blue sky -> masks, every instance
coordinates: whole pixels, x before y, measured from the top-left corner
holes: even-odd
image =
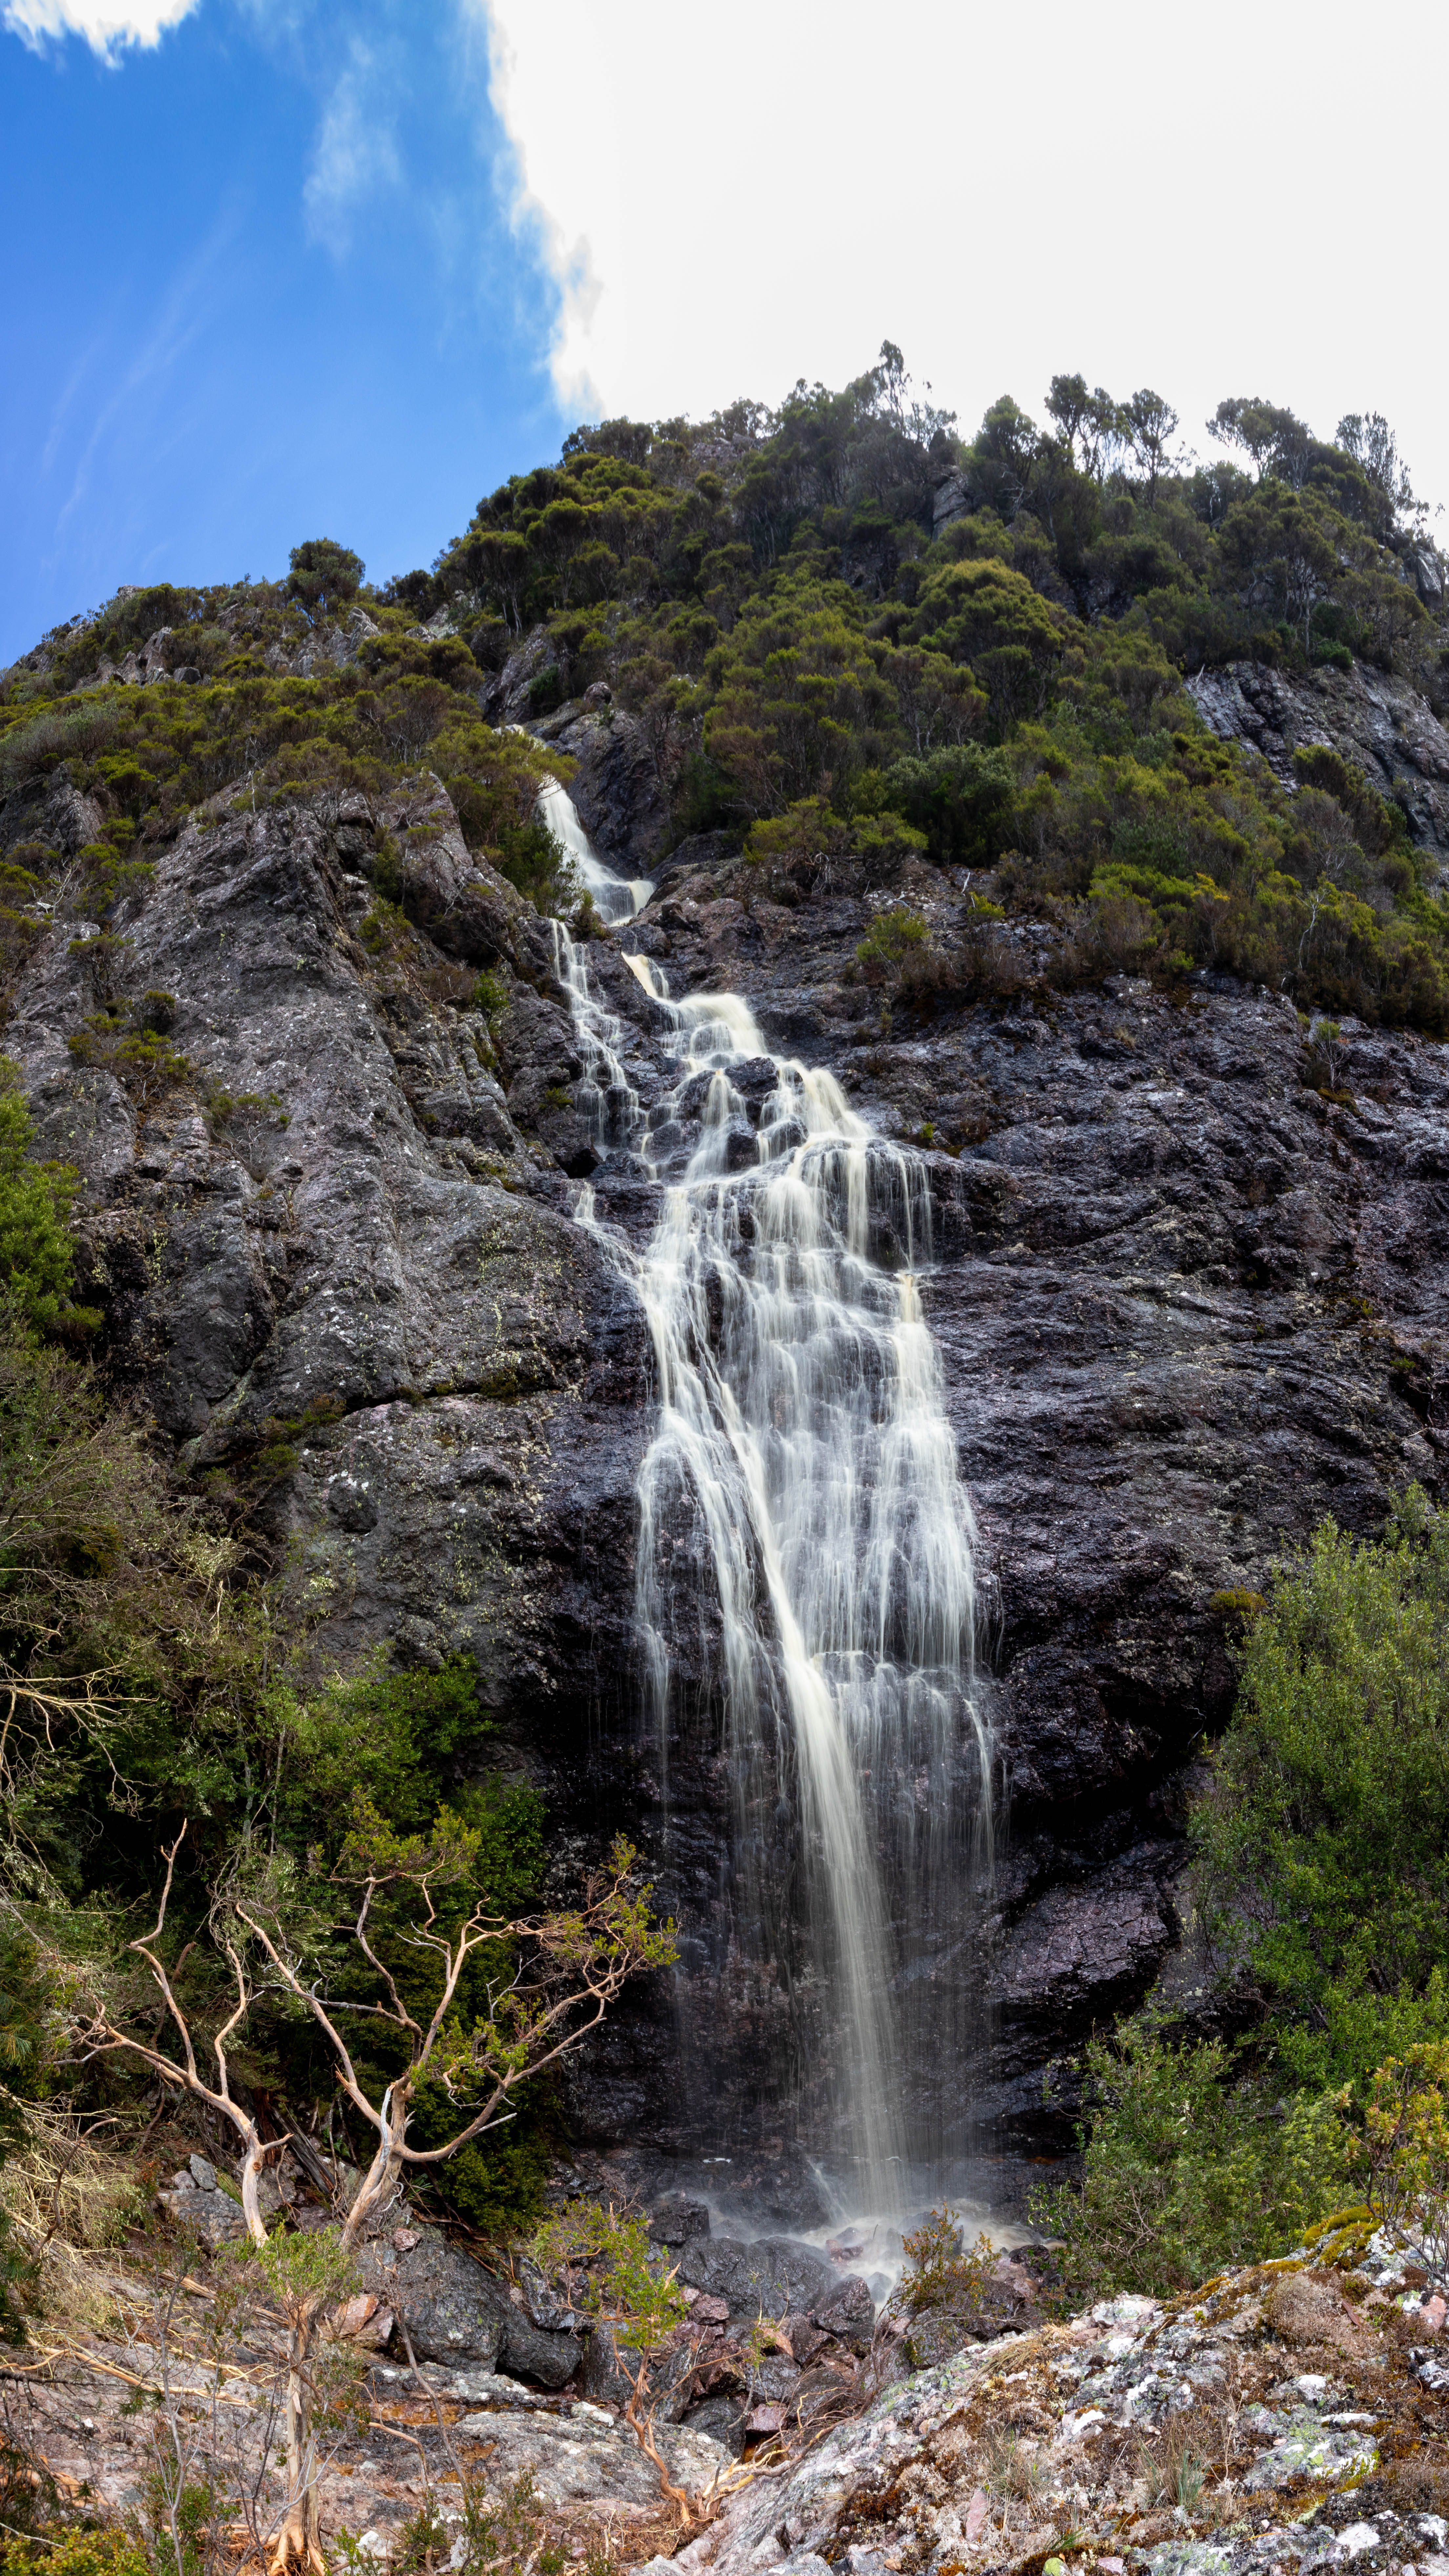
[[[0,448],[0,663],[125,581],[277,574],[300,538],[326,533],[358,548],[376,580],[431,559],[503,475],[556,455],[568,426],[609,413],[702,415],[743,393],[775,403],[798,376],[838,385],[870,364],[886,335],[968,430],[1004,390],[1036,412],[1052,372],[1079,368],[1120,396],[1151,384],[1180,409],[1182,446],[1210,454],[1205,418],[1225,395],[1255,393],[1291,406],[1327,437],[1344,411],[1383,410],[1428,501],[1449,501],[1449,423],[1437,326],[1443,225],[1436,116],[1449,65],[1449,12],[1380,0],[1370,20],[1341,0],[1215,0],[1210,12],[1146,0],[1034,0],[1029,16],[986,0],[739,0],[725,12],[667,0],[0,0],[0,194],[7,249]]]
[[[358,548],[376,579],[430,559],[504,473],[556,451],[565,425],[547,363],[558,292],[529,227],[512,228],[506,186],[510,150],[489,104],[486,55],[443,7],[311,10],[294,25],[211,0],[149,49],[128,48],[109,64],[76,37],[38,52],[0,32],[0,174],[7,255],[6,392],[0,419],[0,481],[8,497],[0,546],[0,662],[125,581],[276,575],[299,538],[329,532]]]

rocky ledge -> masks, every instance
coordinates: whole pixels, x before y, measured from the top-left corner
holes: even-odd
[[[1067,2321],[1000,2338],[901,2381],[799,2458],[765,2464],[707,2528],[649,2571],[687,2567],[693,2576],[823,2576],[828,2567],[860,2576],[1007,2576],[1242,2576],[1343,2566],[1440,2576],[1449,2568],[1449,2443],[1445,2437],[1444,2284],[1387,2242],[1350,2229],[1279,2262],[1227,2274],[1174,2301],[1119,2296]]]
[[[1227,2576],[1306,2576],[1361,2559],[1369,2576],[1445,2576],[1449,2565],[1449,2359],[1445,2359],[1446,2280],[1429,2256],[1391,2241],[1354,2212],[1285,2259],[1226,2273],[1175,2299],[1119,2296],[1049,2320],[1039,2304],[1043,2257],[1000,2257],[971,2292],[969,2316],[897,2290],[879,2311],[849,2267],[855,2248],[711,2239],[702,2210],[676,2197],[651,2213],[654,2258],[688,2284],[689,2318],[648,2354],[618,2347],[607,2325],[561,2312],[527,2260],[500,2278],[397,2206],[363,2248],[364,2285],[334,2321],[334,2340],[354,2353],[359,2395],[327,2428],[318,2475],[324,2539],[387,2560],[424,2508],[444,2525],[527,2510],[530,2544],[701,2576]],[[284,2373],[277,2324],[221,2253],[232,2224],[200,2225],[192,2202],[232,2199],[199,2153],[161,2197],[184,2231],[87,2260],[85,2286],[12,2356],[9,2430],[62,2499],[124,2518],[143,2507],[159,2446],[183,2436],[264,2537],[279,2500],[271,2452]],[[294,2227],[323,2226],[328,2211],[294,2177],[287,2190]]]

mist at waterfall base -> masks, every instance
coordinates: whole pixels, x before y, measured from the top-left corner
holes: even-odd
[[[555,921],[551,934],[586,1070],[573,1095],[591,1125],[599,1166],[575,1205],[639,1295],[652,1340],[652,1421],[639,1482],[636,1613],[643,1724],[654,1733],[668,1840],[670,1741],[700,1713],[681,1704],[678,1645],[703,1631],[711,1680],[707,1714],[728,1765],[733,1826],[726,1954],[712,1958],[682,1923],[678,2029],[683,2085],[697,2106],[717,2097],[714,2039],[725,2003],[756,2049],[758,2112],[807,2156],[829,2222],[866,2221],[861,2255],[895,2269],[901,2222],[942,2196],[986,2220],[969,2073],[984,2037],[977,1928],[991,1878],[992,1749],[973,1666],[973,1528],[917,1283],[932,1248],[929,1184],[922,1158],[873,1134],[828,1072],[772,1054],[744,998],[731,992],[673,997],[651,958],[622,951],[643,993],[665,1087],[648,1109],[624,1061],[639,1037],[591,988],[586,948]],[[653,885],[619,879],[600,862],[564,789],[550,785],[539,809],[604,921],[622,927],[645,906]],[[596,1212],[609,1182],[647,1186],[656,1215],[642,1250]],[[738,2209],[727,2136],[696,2176],[720,2210]]]

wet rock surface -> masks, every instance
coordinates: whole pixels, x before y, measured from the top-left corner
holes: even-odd
[[[764,2177],[788,2142],[758,2087],[783,2005],[735,1978],[730,1787],[711,1688],[711,1601],[681,1533],[676,1650],[686,1717],[668,1751],[670,1821],[634,1650],[634,1485],[649,1426],[650,1340],[623,1247],[648,1241],[659,1192],[599,1146],[582,1051],[545,928],[505,883],[469,857],[442,788],[426,780],[382,809],[338,797],[252,813],[224,798],[185,829],[92,958],[87,925],[60,916],[24,971],[4,1043],[22,1065],[45,1151],[76,1162],[86,1179],[85,1295],[106,1310],[106,1367],[153,1412],[186,1468],[244,1492],[264,1529],[291,1549],[324,1657],[387,1641],[407,1661],[474,1652],[505,1753],[545,1789],[565,1867],[621,1825],[641,1841],[710,2009],[676,2018],[674,1990],[640,1991],[571,2077],[570,2109],[583,2144],[632,2139],[669,2157],[727,2144]],[[878,1229],[877,1259],[916,1270],[978,1529],[984,1682],[999,1781],[994,1881],[972,1948],[950,1971],[985,1995],[969,2104],[1009,2140],[1068,2142],[1074,2048],[1179,1955],[1184,1764],[1231,1704],[1233,1605],[1325,1512],[1366,1533],[1410,1476],[1438,1491],[1449,1418],[1444,1358],[1449,1242],[1449,1057],[1439,1044],[1346,1023],[1331,1086],[1285,999],[1201,975],[1174,1001],[1132,982],[1008,1002],[908,1004],[861,979],[854,951],[882,902],[912,902],[949,946],[964,921],[962,887],[913,861],[884,889],[847,867],[803,893],[747,870],[711,835],[677,854],[640,923],[589,947],[589,976],[622,1024],[627,1077],[656,1106],[672,1082],[662,1018],[622,954],[637,947],[679,994],[727,986],[749,999],[770,1044],[832,1069],[878,1133],[923,1155],[932,1198],[930,1243]],[[124,1010],[149,988],[171,992],[189,1077],[155,1099],[67,1047],[103,1002]],[[391,946],[368,945],[372,864],[382,828],[402,851],[410,929]],[[966,2098],[937,2051],[910,2080],[958,2130]],[[738,1157],[751,1160],[769,1072],[739,1068]],[[65,847],[93,831],[63,780],[47,787],[47,833]],[[661,1151],[679,1168],[704,1103],[683,1095]],[[574,1213],[586,1177],[604,1235]],[[600,709],[565,716],[625,742]],[[815,2223],[785,2191],[777,2224]],[[480,967],[507,998],[477,1007]],[[618,865],[647,856],[648,818]]]

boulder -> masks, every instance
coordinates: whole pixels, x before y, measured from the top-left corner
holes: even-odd
[[[750,2242],[724,2237],[686,2241],[679,2259],[679,2277],[690,2286],[726,2300],[732,2321],[765,2315],[776,2319],[793,2310],[813,2311],[829,2307],[845,2288],[828,2262],[812,2248],[789,2238],[765,2238]]]
[[[848,2275],[834,2284],[830,2294],[811,2309],[811,2320],[817,2328],[859,2352],[868,2348],[875,2324],[876,2304],[867,2282],[858,2275]]]
[[[390,2244],[366,2247],[360,2266],[366,2286],[387,2298],[404,2327],[418,2361],[474,2365],[490,2373],[497,2370],[513,2313],[506,2289],[468,2256],[433,2229],[420,2232],[412,2248],[400,2253]]]
[[[648,2214],[648,2232],[651,2239],[668,2247],[678,2247],[709,2236],[711,2223],[707,2204],[679,2191],[664,2194],[653,2203]]]
[[[399,2230],[392,2241],[367,2247],[361,2260],[365,2286],[386,2299],[404,2325],[418,2361],[499,2371],[550,2389],[560,2389],[574,2376],[582,2358],[582,2343],[573,2333],[539,2328],[512,2295],[509,2288],[435,2230]],[[414,2240],[398,2250],[404,2236]]]

